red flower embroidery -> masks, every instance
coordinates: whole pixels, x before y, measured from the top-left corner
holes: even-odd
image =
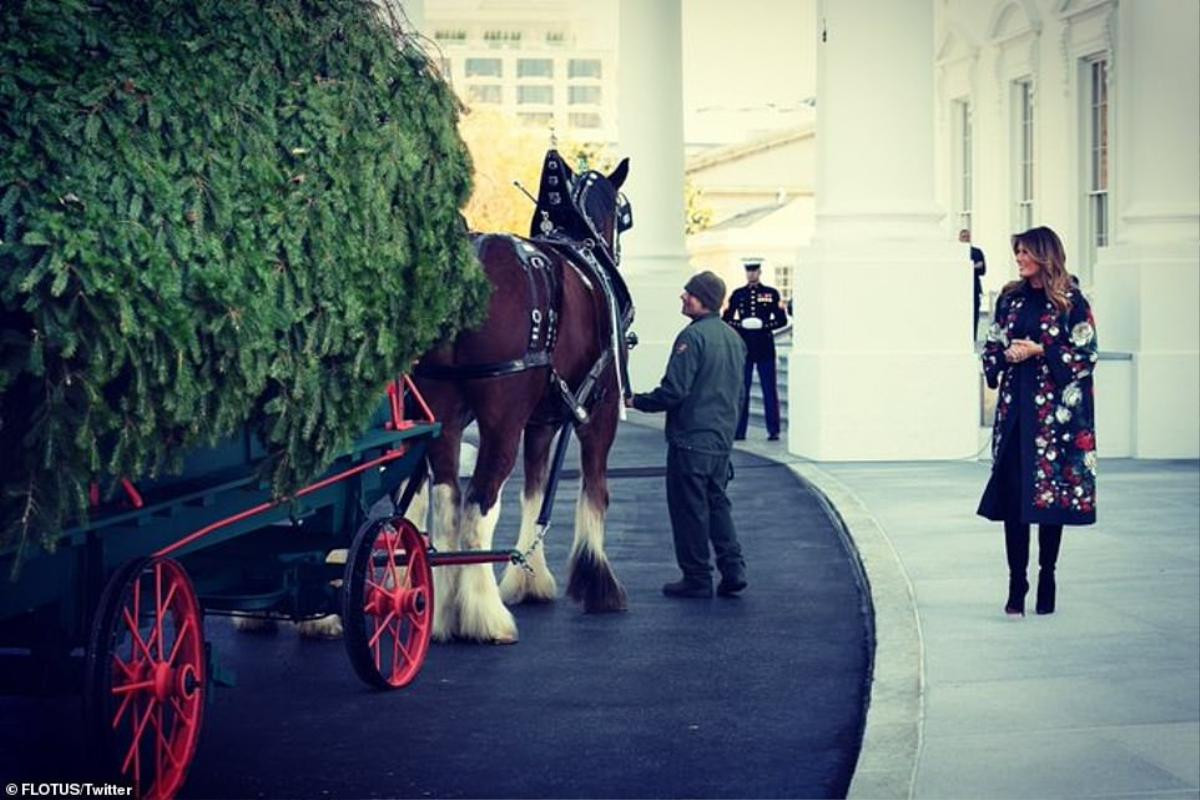
[[[1091,451],[1095,449],[1095,442],[1093,433],[1087,430],[1083,430],[1076,435],[1075,444],[1078,449],[1085,452]]]

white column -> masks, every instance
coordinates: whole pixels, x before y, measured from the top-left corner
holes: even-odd
[[[655,386],[663,374],[671,342],[687,321],[680,313],[679,296],[689,273],[684,237],[684,166],[680,0],[621,0],[619,30],[618,155],[630,157],[630,175],[623,189],[633,208],[634,227],[622,236],[622,271],[633,293],[636,310],[635,329],[641,342],[631,356],[630,371],[634,390],[645,391]]]
[[[800,251],[797,270],[795,342],[789,366],[789,450],[799,455],[822,460],[934,459],[971,457],[978,449],[979,373],[970,336],[973,278],[964,247],[948,240],[939,223],[943,214],[934,201],[933,3],[821,0],[817,14],[817,220],[812,246]]]
[[[1151,458],[1195,458],[1200,456],[1200,430],[1195,409],[1200,405],[1200,324],[1196,305],[1200,292],[1200,86],[1200,68],[1195,55],[1200,46],[1200,5],[1178,0],[1141,0],[1119,5],[1118,45],[1113,56],[1110,95],[1116,123],[1113,139],[1116,161],[1111,183],[1114,204],[1113,245],[1099,250],[1095,276],[1097,329],[1102,352],[1132,354],[1132,362],[1101,361],[1096,375],[1098,416],[1104,420],[1103,403],[1114,402],[1131,409],[1131,456]],[[1097,435],[1102,447],[1106,429],[1098,425]]]

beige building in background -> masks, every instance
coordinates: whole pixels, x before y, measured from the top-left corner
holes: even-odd
[[[815,127],[811,120],[795,127],[768,133],[746,141],[707,150],[689,158],[684,171],[688,179],[701,193],[700,205],[713,211],[712,223],[706,229],[688,237],[687,248],[694,269],[711,269],[721,275],[731,288],[744,282],[743,258],[760,258],[763,263],[763,281],[779,289],[785,300],[792,300],[794,265],[798,249],[808,244],[813,228],[815,207],[813,194]]]
[[[423,11],[423,32],[432,42],[442,70],[465,105],[508,112],[532,127],[566,133],[579,140],[608,143],[616,140],[616,3],[608,0],[426,0]]]

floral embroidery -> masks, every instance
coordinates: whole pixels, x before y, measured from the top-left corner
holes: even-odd
[[[1072,382],[1063,390],[1063,400],[1066,406],[1073,408],[1079,405],[1083,395],[1081,390],[1077,382]]]
[[[1094,337],[1094,330],[1090,322],[1086,321],[1077,324],[1072,328],[1071,335],[1071,343],[1077,347],[1083,347],[1089,344]]]
[[[1002,353],[1017,335],[1018,317],[1028,296],[1020,292],[1003,297],[984,347],[983,364],[991,382],[999,377],[993,444],[993,459],[1000,459],[1000,446],[1015,408],[1029,401],[1032,420],[1033,462],[1022,467],[1031,470],[1033,507],[1064,514],[1089,514],[1095,511],[1096,454],[1092,402],[1094,389],[1089,379],[1097,359],[1095,322],[1084,298],[1076,292],[1072,295],[1073,308],[1069,318],[1060,315],[1056,307],[1047,300],[1038,317],[1039,338],[1046,352],[1029,376],[1032,383],[1024,388],[1024,399],[1014,397],[1018,384]]]

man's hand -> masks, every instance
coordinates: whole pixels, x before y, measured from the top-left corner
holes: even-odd
[[[633,398],[630,396],[624,397],[624,404],[626,408],[634,408]]]

